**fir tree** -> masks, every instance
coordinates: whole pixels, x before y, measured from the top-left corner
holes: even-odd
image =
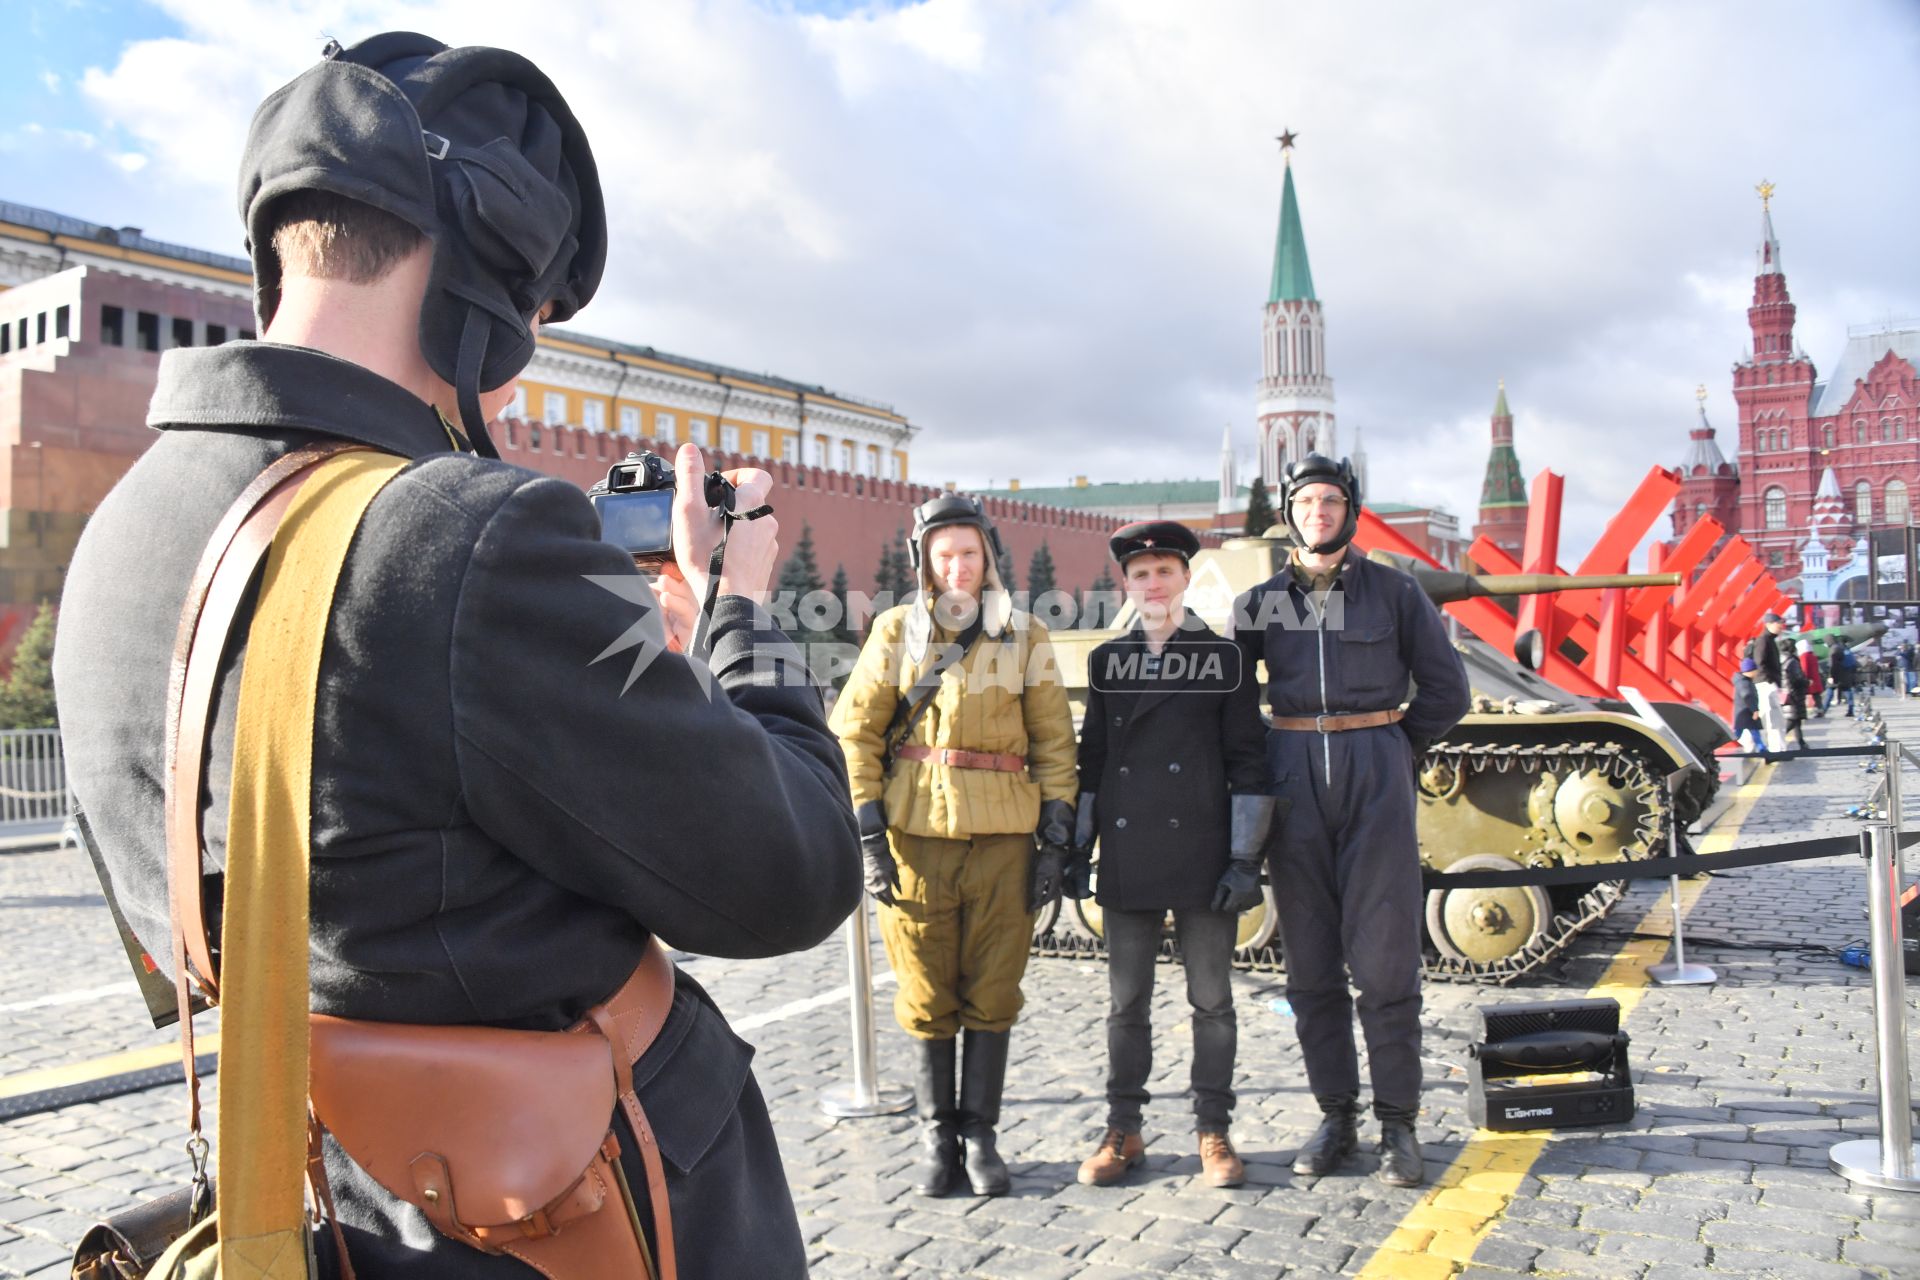
[[[0,729],[33,729],[56,728],[58,724],[51,670],[56,624],[52,603],[43,602],[16,648],[10,676],[0,690]]]
[[[849,581],[844,564],[837,564],[829,589],[840,605],[839,622],[832,629],[832,639],[840,644],[857,646],[860,639],[858,621],[853,617],[849,601]]]
[[[785,633],[805,654],[817,678],[826,670],[825,655],[838,638],[832,622],[822,616],[822,607],[828,588],[821,580],[810,525],[803,525],[801,538],[792,555],[782,567],[776,589],[781,604],[792,614],[793,622]],[[826,627],[815,629],[809,624],[829,622]]]
[[[803,532],[793,554],[782,568],[776,589],[781,592],[791,592],[790,603],[795,608],[807,593],[823,590],[825,585],[820,576],[810,528],[809,524],[803,526]]]
[[[1100,575],[1084,595],[1080,627],[1087,629],[1098,629],[1109,625],[1118,608],[1118,588],[1107,567],[1103,565]]]
[[[1250,486],[1248,506],[1245,521],[1244,531],[1247,536],[1261,536],[1277,521],[1263,478],[1256,476]]]
[[[900,603],[914,587],[912,567],[904,528],[897,528],[895,538],[883,548],[876,577],[876,592],[880,603],[888,607]]]
[[[1055,570],[1048,543],[1043,540],[1031,559],[1027,579],[1027,585],[1030,607],[1036,607],[1042,597],[1056,589]]]

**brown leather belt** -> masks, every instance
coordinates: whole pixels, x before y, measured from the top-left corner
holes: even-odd
[[[1027,767],[1026,757],[1020,755],[933,748],[919,745],[907,745],[899,748],[895,754],[897,758],[932,762],[950,767],[1015,773],[1024,771]]]
[[[1300,717],[1273,717],[1272,724],[1273,728],[1300,731],[1335,732],[1382,726],[1395,723],[1403,719],[1405,711],[1397,708],[1392,710],[1346,714],[1328,714]]]

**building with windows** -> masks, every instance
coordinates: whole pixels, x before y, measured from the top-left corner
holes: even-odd
[[[161,355],[166,349],[254,338],[250,265],[245,259],[155,240],[134,227],[115,228],[0,201],[0,651],[40,600],[57,600],[72,551],[90,512],[155,438],[144,423]],[[705,446],[715,466],[761,465],[772,472],[783,542],[790,550],[809,528],[823,573],[843,565],[854,588],[870,590],[882,554],[911,523],[912,508],[941,490],[909,481],[909,449],[920,428],[888,405],[836,390],[561,329],[549,329],[492,434],[504,459],[588,486],[631,449],[669,450],[688,439]],[[1089,512],[995,497],[987,504],[1021,570],[1044,541],[1063,588],[1090,586],[1106,565],[1107,519]]]
[[[907,481],[910,446],[919,429],[887,404],[768,374],[758,374],[560,328],[543,329],[535,356],[521,377],[517,399],[504,416],[676,444],[688,441],[730,453],[842,471],[876,479]]]
[[[1223,513],[1219,510],[1220,482],[1203,479],[1127,482],[1090,482],[1086,476],[1075,476],[1068,485],[1035,487],[1013,479],[1004,487],[981,490],[983,495],[1089,513],[1109,522],[1110,526],[1141,520],[1172,520],[1201,532],[1218,531],[1234,535],[1244,528],[1247,489],[1238,489],[1238,511]]]
[[[1785,585],[1799,575],[1821,485],[1830,472],[1849,527],[1824,530],[1822,539],[1836,553],[1875,532],[1912,524],[1911,486],[1920,480],[1920,395],[1915,364],[1920,361],[1920,319],[1853,326],[1832,371],[1824,380],[1794,337],[1795,314],[1770,213],[1771,183],[1761,183],[1763,216],[1752,303],[1748,312],[1753,347],[1733,368],[1734,395],[1739,411],[1737,527]]]
[[[1703,384],[1697,389],[1696,397],[1699,402],[1699,423],[1690,433],[1690,449],[1677,470],[1681,477],[1681,486],[1671,513],[1673,538],[1679,541],[1700,519],[1711,516],[1727,530],[1720,540],[1722,544],[1733,536],[1739,525],[1739,474],[1736,466],[1725,458],[1716,441],[1716,433],[1706,415],[1707,390]]]

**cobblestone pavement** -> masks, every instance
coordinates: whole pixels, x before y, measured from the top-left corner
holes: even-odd
[[[1015,1042],[1000,1146],[1016,1174],[1007,1198],[923,1200],[905,1186],[915,1135],[907,1117],[832,1121],[816,1105],[821,1087],[848,1077],[845,946],[838,939],[801,956],[755,963],[696,958],[687,962],[758,1049],[757,1074],[774,1113],[815,1276],[1083,1280],[1171,1275],[1227,1279],[1344,1274],[1489,1277],[1522,1274],[1607,1278],[1920,1276],[1920,1195],[1858,1194],[1825,1167],[1831,1143],[1874,1131],[1874,1061],[1869,977],[1818,951],[1863,937],[1864,869],[1852,856],[1725,873],[1705,883],[1688,919],[1689,956],[1719,970],[1717,986],[1648,989],[1628,1016],[1640,1112],[1628,1126],[1515,1140],[1475,1139],[1465,1115],[1465,1051],[1481,1003],[1583,994],[1637,930],[1666,931],[1665,885],[1643,881],[1547,980],[1505,991],[1433,984],[1427,1002],[1428,1093],[1421,1127],[1434,1179],[1451,1167],[1507,1169],[1497,1193],[1457,1171],[1442,1188],[1391,1190],[1370,1179],[1370,1152],[1347,1174],[1312,1181],[1289,1173],[1293,1151],[1318,1122],[1274,975],[1236,974],[1241,1039],[1235,1136],[1250,1173],[1243,1189],[1202,1188],[1184,1093],[1190,1046],[1177,968],[1162,966],[1155,1004],[1156,1061],[1145,1168],[1121,1188],[1085,1189],[1073,1181],[1103,1122],[1105,973],[1097,961],[1034,960]],[[147,1022],[85,859],[68,852],[0,854],[0,1078],[164,1040]],[[182,1184],[183,1087],[171,1086],[0,1123],[0,1276],[63,1274],[68,1249],[93,1215]],[[1856,831],[1843,812],[1873,785],[1857,760],[1776,765],[1744,825],[1740,844]],[[899,1088],[909,1080],[907,1043],[892,1025],[884,976],[876,998],[882,1081]],[[1894,732],[1920,741],[1920,702],[1881,701]],[[1831,717],[1809,723],[1814,746],[1859,742],[1857,726]]]

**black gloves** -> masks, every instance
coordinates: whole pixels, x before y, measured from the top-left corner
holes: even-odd
[[[1068,861],[1063,892],[1065,896],[1077,900],[1084,900],[1092,896],[1092,850],[1098,834],[1097,792],[1081,792],[1078,799],[1072,857]]]
[[[1212,910],[1239,913],[1261,904],[1260,873],[1265,847],[1272,829],[1277,803],[1275,796],[1236,794],[1231,797],[1230,862],[1215,890]]]
[[[1029,900],[1029,911],[1037,912],[1058,901],[1062,894],[1068,861],[1074,853],[1071,843],[1074,827],[1074,808],[1064,800],[1043,801],[1035,835],[1036,849]]]
[[[890,906],[895,904],[895,893],[899,888],[899,870],[888,841],[886,820],[883,806],[878,802],[868,802],[860,807],[857,813],[865,872],[864,882],[867,892],[879,903]]]

